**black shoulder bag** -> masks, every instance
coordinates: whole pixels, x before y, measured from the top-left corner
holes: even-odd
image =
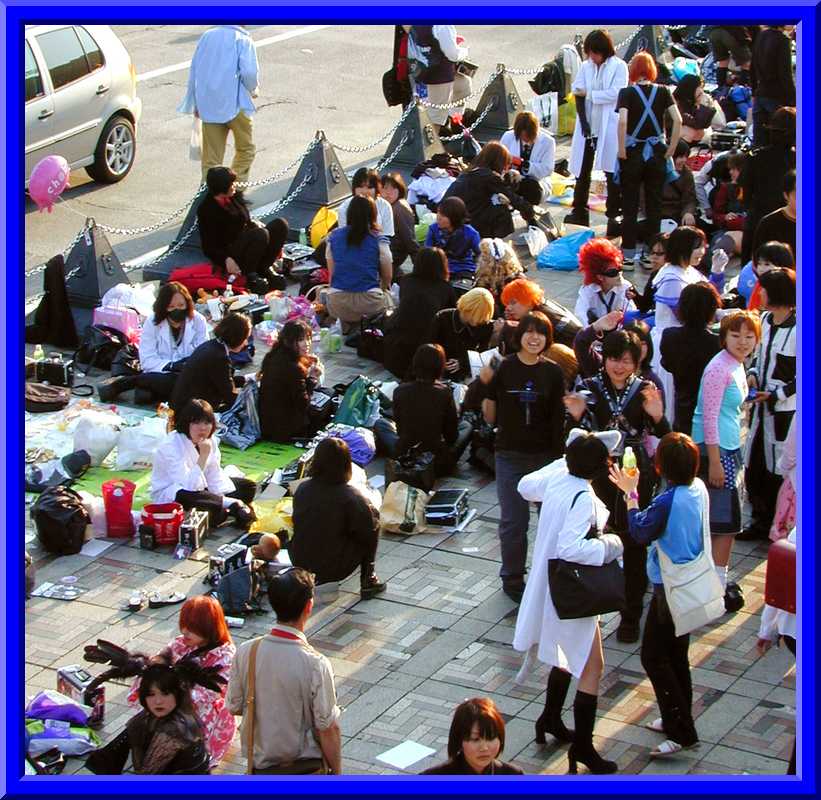
[[[600,566],[581,564],[560,559],[550,559],[548,563],[548,580],[551,599],[560,619],[579,619],[622,610],[625,606],[625,583],[623,570],[617,559]],[[594,522],[585,538],[589,539],[598,538],[599,532]],[[575,495],[570,507],[572,509],[579,497],[586,492],[582,491]]]

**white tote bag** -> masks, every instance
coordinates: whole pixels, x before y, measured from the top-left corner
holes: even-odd
[[[201,161],[202,147],[202,125],[200,117],[193,117],[189,148],[189,160],[196,162]]]
[[[724,592],[716,572],[711,552],[709,517],[709,501],[706,488],[701,480],[696,478],[694,482],[698,485],[702,496],[702,517],[703,551],[692,561],[681,564],[673,563],[657,541],[656,545],[666,600],[674,623],[676,636],[682,636],[720,617],[725,613]]]
[[[551,92],[544,94],[535,96],[530,102],[531,108],[539,120],[541,127],[556,135],[558,130],[559,112],[558,92]]]

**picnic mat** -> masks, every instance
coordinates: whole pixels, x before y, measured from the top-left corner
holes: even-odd
[[[558,205],[565,207],[571,207],[573,204],[573,189],[568,189],[562,194],[557,196],[555,195],[551,196],[545,200],[548,203]],[[590,194],[588,204],[589,209],[596,212],[603,213],[606,207],[606,197],[594,194]]]
[[[305,451],[295,447],[268,442],[260,442],[243,451],[224,445],[220,447],[222,466],[235,465],[249,478],[258,482],[275,469],[284,466],[302,455]],[[102,496],[102,484],[108,480],[117,479],[128,480],[136,484],[132,508],[139,509],[150,502],[150,482],[151,470],[118,471],[99,467],[89,469],[81,478],[74,482],[73,487],[76,491],[86,491],[97,496]]]

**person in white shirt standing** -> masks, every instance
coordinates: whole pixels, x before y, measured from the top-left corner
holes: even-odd
[[[443,105],[463,99],[470,95],[472,86],[470,78],[456,71],[458,63],[468,58],[468,49],[459,43],[455,27],[451,25],[417,25],[413,26],[402,26],[409,32],[408,53],[411,85],[414,95],[434,105]],[[446,122],[449,114],[462,114],[465,108],[442,109],[427,107],[427,112],[436,131]]]
[[[191,65],[186,96],[177,110],[181,113],[192,113],[202,120],[202,183],[211,167],[222,166],[229,132],[233,133],[235,150],[232,168],[240,182],[246,182],[256,153],[253,137],[254,98],[258,93],[258,63],[255,45],[248,31],[240,25],[222,25],[207,30],[199,40]]]
[[[619,185],[613,180],[618,148],[618,115],[616,108],[619,92],[629,84],[627,64],[616,55],[612,38],[607,30],[595,30],[587,35],[583,46],[586,57],[572,85],[577,111],[577,117],[572,141],[569,168],[577,179],[574,192],[573,210],[565,219],[566,223],[589,226],[588,200],[592,170],[601,170],[605,172],[607,183],[606,213],[608,220],[607,237],[618,235],[617,218],[621,210],[621,195]]]

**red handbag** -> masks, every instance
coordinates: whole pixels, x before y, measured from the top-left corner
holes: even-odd
[[[769,547],[765,583],[765,600],[766,604],[793,614],[796,612],[796,545],[784,539],[775,542]]]

